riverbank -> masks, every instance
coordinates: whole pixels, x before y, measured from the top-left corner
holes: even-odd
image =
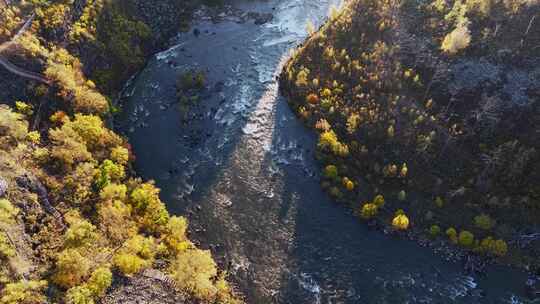
[[[308,127],[318,130],[319,138],[317,155],[323,166],[321,184],[335,200],[342,202],[354,209],[360,217],[370,220],[375,217],[389,230],[412,229],[417,240],[446,239],[467,251],[535,272],[538,268],[539,241],[521,242],[522,235],[535,232],[538,221],[538,200],[535,195],[536,174],[525,167],[536,164],[538,141],[534,132],[538,98],[537,73],[529,64],[540,59],[530,48],[539,40],[538,31],[527,30],[539,8],[534,5],[524,6],[511,13],[502,8],[493,8],[492,15],[482,15],[468,6],[458,13],[459,3],[455,7],[424,5],[411,1],[399,5],[393,2],[353,1],[342,11],[334,11],[329,22],[315,33],[298,49],[281,74],[281,87],[298,116]],[[522,28],[527,34],[525,38],[512,31],[492,32],[488,21],[501,17],[512,21],[512,28]],[[455,37],[451,29],[465,25],[464,36]],[[394,220],[403,213],[408,221],[402,227]],[[507,76],[502,71],[521,75],[525,78]],[[450,42],[460,45],[460,49],[449,49]],[[437,23],[447,32],[429,26]],[[481,30],[496,36],[480,36]],[[504,40],[494,39],[499,34]],[[500,57],[503,52],[509,57]]]

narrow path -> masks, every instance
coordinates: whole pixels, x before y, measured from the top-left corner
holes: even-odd
[[[7,69],[10,72],[19,76],[41,82],[45,84],[50,85],[52,84],[52,81],[46,78],[40,74],[28,71],[14,65],[1,56],[0,57],[0,65]]]

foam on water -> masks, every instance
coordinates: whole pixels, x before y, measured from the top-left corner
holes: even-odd
[[[314,304],[320,304],[321,302],[321,288],[319,284],[312,278],[312,276],[306,273],[301,273],[298,277],[298,281],[301,287],[312,294],[314,298]]]

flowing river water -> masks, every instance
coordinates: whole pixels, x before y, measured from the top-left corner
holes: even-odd
[[[153,179],[162,190],[161,196],[171,212],[187,216],[190,221],[192,239],[200,241],[202,248],[210,248],[250,303],[527,303],[522,294],[526,274],[500,266],[489,266],[485,276],[466,275],[459,263],[447,261],[444,256],[410,241],[395,238],[371,231],[345,208],[332,202],[320,188],[317,163],[312,157],[316,139],[295,117],[279,92],[275,78],[291,49],[305,38],[307,20],[319,25],[326,18],[330,4],[338,4],[336,0],[266,0],[235,4],[245,11],[272,12],[274,20],[262,25],[225,21],[215,24],[200,18],[194,25],[201,35],[190,33],[179,34],[173,47],[155,56],[141,73],[126,87],[124,111],[119,120],[121,129],[127,134],[137,157],[136,168],[144,178]],[[191,107],[186,124],[177,104],[175,81],[179,75],[192,68],[206,71],[208,88],[204,91],[198,105]]]

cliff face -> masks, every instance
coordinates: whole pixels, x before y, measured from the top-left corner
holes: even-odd
[[[446,230],[450,240],[474,251],[524,264],[535,264],[540,244],[532,242],[521,248],[516,245],[516,237],[539,224],[540,210],[538,163],[540,143],[536,129],[539,122],[540,44],[539,3],[523,1],[377,1],[362,0],[350,2],[342,12],[334,11],[330,21],[308,39],[286,66],[281,76],[282,89],[289,98],[291,105],[305,123],[321,132],[317,154],[325,168],[322,184],[336,199],[349,203],[363,218],[372,219],[378,214],[378,219],[390,224],[398,209],[408,217],[412,227],[434,238]],[[381,195],[387,200],[373,199],[377,194]],[[509,245],[513,254],[507,255]]]

